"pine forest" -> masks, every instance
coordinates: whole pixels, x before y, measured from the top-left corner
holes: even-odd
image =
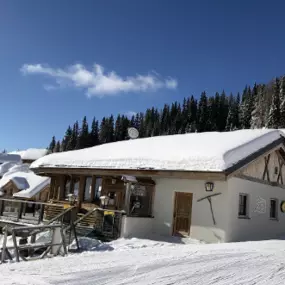
[[[276,78],[268,84],[254,84],[254,86],[246,86],[242,93],[232,94],[226,94],[224,91],[210,96],[203,91],[198,99],[193,96],[186,98],[181,102],[173,102],[171,105],[165,104],[161,111],[153,107],[146,110],[131,117],[119,114],[115,119],[113,115],[107,117],[103,117],[100,122],[94,117],[90,126],[86,117],[83,118],[82,123],[76,122],[68,127],[63,138],[58,141],[54,136],[48,148],[50,152],[59,152],[85,148],[101,144],[125,140],[129,139],[128,134],[128,127],[134,127],[138,129],[140,138],[164,135],[180,134],[194,132],[218,131],[220,132],[240,129],[261,128],[285,128],[285,76]]]

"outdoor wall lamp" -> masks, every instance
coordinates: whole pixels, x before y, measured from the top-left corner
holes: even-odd
[[[70,193],[69,195],[68,193],[68,200],[70,205],[73,206],[75,203],[76,198],[74,194]]]
[[[209,192],[213,191],[214,187],[214,183],[212,182],[206,182],[205,185],[205,189],[208,193]]]
[[[101,196],[100,198],[101,204],[103,209],[105,209],[109,202],[109,197],[107,196]]]

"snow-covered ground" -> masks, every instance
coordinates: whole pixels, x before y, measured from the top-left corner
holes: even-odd
[[[279,240],[224,244],[204,244],[194,243],[186,244],[134,239],[126,240],[122,239],[106,244],[91,243],[84,241],[85,245],[91,245],[92,251],[85,252],[78,254],[70,254],[66,257],[58,257],[43,260],[0,265],[0,284],[7,284],[85,284],[108,285],[137,284],[152,285],[156,284],[165,285],[176,284],[180,285],[185,284],[222,285],[229,284],[233,285],[240,284],[260,284],[269,285],[284,284],[285,276],[285,241]]]

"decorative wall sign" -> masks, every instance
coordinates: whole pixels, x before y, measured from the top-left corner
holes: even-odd
[[[282,201],[280,205],[280,209],[282,213],[283,212],[284,214],[285,210],[285,201]]]
[[[265,214],[266,212],[266,200],[260,197],[257,198],[256,206],[254,210],[254,212],[261,214]]]
[[[142,185],[138,184],[135,184],[131,185],[131,194],[135,196],[146,196],[146,187]]]

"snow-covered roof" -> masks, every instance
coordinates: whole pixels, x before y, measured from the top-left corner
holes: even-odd
[[[10,168],[20,163],[11,162],[7,161],[9,162],[5,162],[1,164],[0,165],[0,176],[2,176],[7,172],[8,172]]]
[[[11,154],[16,154],[20,156],[22,160],[36,160],[46,155],[47,155],[48,151],[47,149],[43,149],[29,148],[30,149],[19,151],[15,151],[8,153]]]
[[[15,153],[12,154],[8,153],[10,154],[4,153],[0,153],[0,163],[8,162],[12,162],[16,163],[21,162],[21,157],[20,155]]]
[[[0,181],[0,189],[6,185],[9,181],[13,181],[17,187],[20,191],[14,194],[14,197],[29,198],[33,197],[37,194],[47,186],[48,186],[50,182],[50,178],[44,177],[39,176],[32,172],[27,165],[17,165],[13,167],[6,173],[5,173]]]
[[[222,171],[228,168],[262,148],[281,138],[279,130],[256,129],[254,130],[241,130],[229,132],[217,132],[195,133],[176,135],[163,136],[116,142],[79,150],[52,154],[41,158],[32,164],[30,168],[47,167],[76,168],[111,169],[131,169],[164,170],[197,171]]]

